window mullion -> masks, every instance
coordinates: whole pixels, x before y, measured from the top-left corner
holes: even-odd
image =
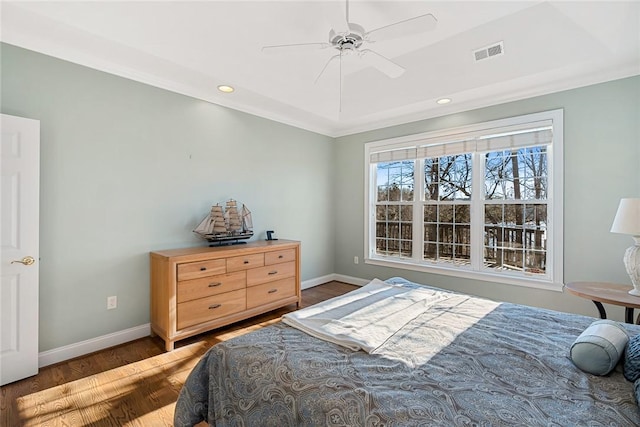
[[[472,236],[471,259],[471,266],[474,271],[481,271],[483,262],[483,252],[484,238],[483,234],[484,224],[484,208],[483,204],[484,186],[484,157],[482,153],[472,153],[472,186],[471,209],[471,232]]]
[[[377,178],[377,172],[375,167],[370,162],[365,166],[368,168],[368,172],[365,187],[365,213],[367,216],[365,227],[365,258],[372,258],[375,254],[375,232],[377,199],[375,195]],[[368,150],[365,150],[365,151],[369,160]]]
[[[414,172],[414,187],[413,212],[412,257],[416,262],[422,262],[424,229],[423,212],[424,188],[424,163],[423,159],[418,159],[415,161]]]

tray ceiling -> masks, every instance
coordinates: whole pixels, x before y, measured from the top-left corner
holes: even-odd
[[[371,48],[407,69],[400,77],[392,78],[367,65],[356,54],[342,58],[342,102],[340,98],[340,68],[337,60],[331,63],[317,82],[313,83],[329,58],[336,53],[334,49],[305,49],[268,55],[260,49],[266,45],[328,41],[328,32],[345,15],[344,1],[165,1],[1,2],[1,40],[5,42],[197,98],[331,136],[338,136],[428,118],[640,74],[640,2],[408,1],[350,1],[350,20],[369,30],[431,12],[438,21],[434,31],[370,44]],[[478,61],[474,57],[475,50],[503,42],[504,54]],[[224,94],[215,89],[222,83],[236,88],[232,94]],[[441,106],[435,102],[445,96],[453,101]]]

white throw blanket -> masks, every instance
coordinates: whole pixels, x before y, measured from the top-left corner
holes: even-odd
[[[356,351],[361,349],[368,353],[372,353],[409,322],[426,311],[435,303],[444,298],[444,294],[427,288],[425,289],[389,284],[375,278],[370,283],[359,289],[346,294],[300,310],[284,315],[282,321],[287,324],[318,338],[343,346]]]

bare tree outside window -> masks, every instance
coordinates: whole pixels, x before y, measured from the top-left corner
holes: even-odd
[[[484,181],[484,265],[486,269],[523,271],[534,274],[544,274],[546,270],[547,178],[547,147],[528,147],[520,149],[485,153]],[[424,159],[424,222],[423,259],[430,262],[460,265],[470,264],[471,250],[472,153]],[[414,182],[414,161],[396,161],[377,164],[376,249],[377,254],[412,257]]]
[[[516,150],[485,153],[484,264],[487,269],[522,271],[532,274],[542,274],[546,273],[547,207],[547,147],[527,147]]]
[[[408,257],[412,256],[413,207],[411,203],[414,199],[414,161],[396,161],[377,164],[376,221],[376,253],[382,255],[391,255]]]
[[[471,153],[457,155],[428,158],[424,160],[425,193],[424,216],[424,240],[423,259],[433,263],[442,263],[458,265],[469,263],[471,255],[471,238],[470,205],[472,186],[472,157]]]

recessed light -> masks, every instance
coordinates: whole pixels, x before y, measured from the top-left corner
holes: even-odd
[[[436,101],[438,105],[439,104],[442,105],[450,103],[452,100],[449,98],[441,98]]]
[[[224,93],[231,93],[235,90],[233,87],[226,85],[220,85],[216,88],[218,88],[218,90]]]

